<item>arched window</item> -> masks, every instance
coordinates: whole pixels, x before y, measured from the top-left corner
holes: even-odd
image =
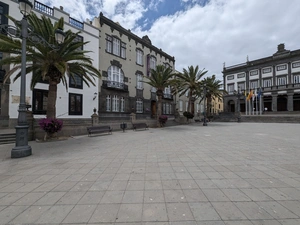
[[[119,112],[119,97],[116,95],[114,95],[112,101],[112,111],[115,112]]]
[[[110,87],[123,88],[124,86],[124,74],[121,68],[113,65],[109,67],[107,71],[108,79],[108,86]]]

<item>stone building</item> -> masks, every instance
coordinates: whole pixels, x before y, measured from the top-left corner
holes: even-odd
[[[145,83],[147,77],[151,76],[150,70],[156,68],[156,65],[164,65],[175,70],[175,58],[154,46],[148,36],[140,38],[129,30],[122,27],[118,22],[114,22],[100,13],[99,17],[93,21],[93,25],[99,28],[100,33],[99,40],[99,65],[102,76],[102,80],[99,81],[99,98],[98,111],[100,120],[123,120],[129,117],[130,113],[136,113],[136,117],[142,119],[155,117],[157,104],[156,90]],[[166,88],[164,92],[162,107],[162,113],[166,115],[174,115],[174,103],[170,88]]]
[[[237,112],[237,95],[233,92],[240,90],[240,108],[241,112],[245,112],[246,107],[244,93],[249,94],[250,90],[258,92],[261,90],[262,97],[261,98],[261,109],[259,108],[259,104],[256,104],[257,98],[253,98],[253,107],[257,106],[257,111],[273,111],[271,112],[283,111],[287,112],[300,111],[300,49],[292,51],[286,50],[284,44],[279,44],[278,47],[277,52],[271,56],[246,62],[241,64],[225,67],[223,69],[223,77],[224,87],[228,94],[224,96],[224,112]]]

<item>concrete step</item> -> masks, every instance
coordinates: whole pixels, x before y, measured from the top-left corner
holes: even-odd
[[[0,134],[0,145],[5,144],[15,143],[16,139],[16,134],[14,133],[4,133]]]

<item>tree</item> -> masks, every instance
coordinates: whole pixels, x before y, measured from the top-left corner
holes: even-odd
[[[206,85],[206,92],[207,106],[207,110],[208,116],[210,116],[212,104],[212,100],[213,100],[217,99],[222,100],[223,94],[224,94],[224,90],[220,89],[222,88],[222,82],[221,80],[217,80],[215,75],[211,75],[213,76],[205,78],[204,77],[203,84]]]
[[[191,112],[191,108],[192,98],[197,96],[197,94],[201,88],[201,84],[200,79],[209,71],[205,71],[205,69],[203,69],[199,71],[199,69],[198,65],[194,68],[193,66],[189,66],[188,69],[183,68],[183,73],[179,73],[176,77],[176,81],[172,82],[176,83],[178,94],[179,92],[181,97],[183,95],[187,93],[188,93],[188,99],[189,97],[188,106],[188,112]]]
[[[150,85],[155,88],[156,88],[156,94],[158,98],[157,107],[157,126],[160,127],[159,117],[162,115],[162,97],[164,93],[164,89],[170,85],[170,81],[173,76],[175,75],[172,70],[171,68],[163,66],[164,65],[158,65],[157,64],[156,69],[151,69],[151,76],[146,78],[149,80],[144,82]]]
[[[73,33],[69,30],[64,34],[66,34],[64,42],[59,44],[55,39],[55,32],[58,28],[63,29],[64,21],[63,17],[54,24],[53,25],[49,17],[43,16],[39,19],[36,14],[32,13],[27,18],[30,26],[32,26],[34,34],[40,39],[45,41],[37,42],[27,40],[26,74],[32,73],[32,77],[30,86],[32,90],[38,82],[42,80],[49,82],[47,106],[47,118],[56,118],[56,112],[57,86],[61,81],[68,91],[68,76],[75,81],[74,77],[79,76],[88,87],[90,83],[95,86],[94,82],[96,78],[101,76],[99,70],[92,65],[92,59],[86,55],[90,51],[81,50],[88,42],[75,41],[79,33]],[[4,78],[4,82],[8,80],[13,74],[17,73],[13,80],[14,81],[18,79],[21,75],[21,41],[2,34],[0,34],[0,52],[9,53],[9,56],[0,61],[0,65],[13,65]],[[17,27],[21,28],[16,19],[9,16],[8,17],[13,21]]]

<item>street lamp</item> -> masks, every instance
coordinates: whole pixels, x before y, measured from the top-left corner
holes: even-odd
[[[206,96],[207,92],[206,85],[204,85],[204,90],[203,88],[204,96],[204,113],[203,111],[204,117],[203,126],[207,126],[206,111]]]
[[[241,122],[240,107],[240,95],[241,97],[240,87],[238,87],[238,91],[235,90],[234,93],[237,97],[237,106],[238,118],[237,116],[238,121],[236,122]]]
[[[20,96],[20,102],[18,112],[19,112],[18,117],[17,126],[15,127],[16,131],[16,146],[12,149],[11,154],[11,158],[16,158],[25,157],[31,155],[32,151],[31,146],[28,145],[28,127],[26,111],[26,100],[25,102],[26,94],[26,40],[28,36],[28,24],[27,17],[30,13],[33,6],[32,3],[27,0],[19,0],[20,11],[23,15],[21,23],[21,32],[22,44],[21,67],[21,73]]]
[[[26,0],[19,0],[19,7],[20,11],[23,15],[23,17],[19,24],[21,25],[21,32],[18,28],[8,25],[1,25],[1,31],[5,31],[5,33],[10,35],[13,37],[17,37],[22,39],[21,60],[21,65],[20,98],[20,102],[18,110],[18,116],[17,125],[15,126],[16,132],[16,144],[14,148],[12,148],[11,154],[11,158],[19,158],[29,156],[32,154],[31,146],[28,145],[28,130],[29,126],[27,122],[26,103],[26,49],[26,42],[28,38],[32,35],[31,41],[40,42],[44,43],[52,47],[49,43],[39,36],[34,34],[32,29],[30,26],[30,36],[28,32],[29,24],[28,26],[27,16],[30,15],[33,5],[30,1]],[[58,43],[62,43],[64,40],[65,33],[60,29],[55,30],[55,38]],[[16,29],[15,33],[11,28]]]

